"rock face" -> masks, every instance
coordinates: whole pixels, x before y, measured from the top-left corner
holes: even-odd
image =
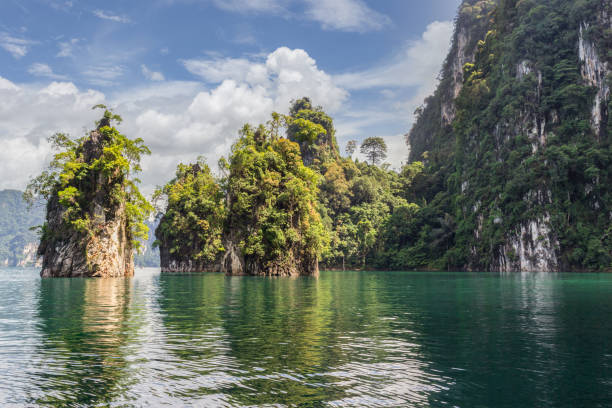
[[[577,2],[567,0],[513,1],[483,1],[463,0],[457,20],[452,46],[444,65],[438,89],[417,112],[417,121],[407,137],[411,150],[410,161],[424,160],[431,170],[426,198],[443,197],[452,204],[438,204],[435,210],[452,215],[461,227],[454,231],[454,247],[445,255],[461,269],[502,271],[563,271],[608,270],[612,264],[612,245],[609,228],[612,217],[612,202],[609,197],[612,127],[609,120],[611,60],[612,4],[609,0]]]
[[[109,184],[103,174],[92,174],[87,188],[89,206],[86,210],[91,221],[87,232],[77,231],[64,217],[66,209],[61,205],[57,194],[53,194],[47,205],[47,226],[37,253],[43,257],[41,277],[114,277],[133,276],[134,270],[132,241],[128,227],[125,203],[111,204],[109,198],[110,192],[114,186]],[[85,162],[90,163],[100,157],[103,151],[103,137],[98,129],[109,124],[103,120],[97,130],[91,132],[89,138],[83,145],[83,155]]]
[[[243,255],[239,247],[237,242],[231,239],[226,239],[225,244],[226,251],[214,262],[198,262],[188,257],[180,257],[169,252],[167,248],[163,247],[160,248],[161,263],[161,269],[162,273],[194,273],[221,272],[229,276],[311,276],[315,277],[319,275],[318,259],[313,259],[295,258],[300,260],[293,263],[279,263],[272,265],[264,266],[253,257]]]
[[[319,277],[319,270],[318,259],[296,254],[290,257],[294,262],[276,262],[265,266],[254,257],[244,256],[239,249],[236,243],[229,241],[225,244],[227,249],[222,258],[220,264],[220,270],[229,276],[243,276],[247,275],[254,276],[268,276],[287,277],[306,276]]]
[[[453,136],[450,126],[456,115],[456,106],[455,101],[463,87],[464,78],[463,69],[466,63],[473,62],[479,41],[484,38],[488,28],[490,19],[489,15],[499,0],[464,0],[461,5],[455,25],[455,29],[449,54],[444,62],[440,75],[440,83],[434,94],[426,99],[422,107],[417,110],[417,116],[415,125],[405,137],[410,149],[409,161],[423,160],[423,153],[428,152],[449,144],[452,140]]]
[[[597,89],[597,93],[594,99],[591,116],[591,124],[596,134],[601,138],[603,135],[602,122],[604,126],[608,119],[608,106],[607,102],[610,97],[610,90],[607,78],[609,71],[608,64],[600,59],[598,51],[594,43],[585,38],[585,32],[589,30],[589,24],[584,22],[580,25],[579,34],[579,44],[578,42],[579,57],[582,64],[581,70],[581,74],[586,83]]]
[[[220,271],[220,264],[217,262],[210,263],[206,262],[198,262],[188,258],[189,257],[182,257],[171,254],[168,248],[163,245],[160,249],[160,264],[162,273],[191,273],[214,272]]]

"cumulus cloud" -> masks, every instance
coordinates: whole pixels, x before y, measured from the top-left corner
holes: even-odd
[[[19,85],[0,77],[0,140],[2,144],[0,151],[0,189],[7,188],[23,189],[30,177],[36,175],[50,159],[50,150],[46,139],[56,131],[65,131],[79,137],[84,131],[83,125],[92,123],[97,113],[91,111],[91,106],[104,101],[104,95],[95,91],[79,91],[73,84],[65,82],[53,82],[44,87]]]
[[[380,13],[370,8],[361,0],[306,0],[307,8],[306,15],[311,19],[320,23],[324,29],[345,31],[362,32],[375,30],[379,30],[391,24],[391,19],[387,16]]]
[[[70,82],[52,82],[49,86],[22,85],[0,78],[0,142],[7,147],[0,157],[0,188],[24,188],[28,178],[41,170],[51,157],[45,138],[57,131],[66,131],[77,137],[92,126],[99,112],[91,111],[93,104],[104,103],[114,108],[125,119],[119,130],[131,137],[142,137],[154,154],[144,160],[142,177],[146,192],[150,192],[155,185],[166,182],[172,175],[178,162],[192,161],[202,154],[214,165],[220,155],[227,154],[241,127],[246,123],[258,124],[267,121],[272,110],[287,112],[290,100],[307,95],[330,112],[338,109],[347,96],[346,91],[334,85],[330,76],[318,68],[314,60],[304,50],[293,50],[283,47],[260,59],[237,63],[224,59],[213,59],[200,76],[213,85],[207,88],[200,82],[155,82],[145,87],[124,89],[119,93],[105,95],[97,91],[80,89]],[[213,65],[235,64],[239,66],[222,79]],[[261,74],[249,75],[253,68]]]
[[[98,9],[93,11],[93,14],[97,17],[101,19],[107,20],[119,23],[130,23],[131,21],[128,17],[114,14]]]
[[[321,101],[329,111],[335,111],[348,95],[345,90],[337,86],[329,75],[317,67],[315,60],[310,57],[306,51],[299,49],[292,50],[286,47],[281,47],[271,53],[263,60],[256,60],[225,58],[218,58],[183,61],[185,68],[195,75],[210,83],[217,83],[228,80],[245,85],[254,92],[258,92],[262,88],[267,99],[271,100],[275,109],[283,109],[291,100],[308,94],[316,101]]]
[[[0,47],[11,54],[15,59],[19,59],[25,56],[29,51],[31,45],[35,44],[35,42],[22,38],[12,36],[7,33],[0,33]]]
[[[409,42],[406,48],[398,58],[390,62],[369,70],[348,73],[336,76],[334,80],[339,84],[349,89],[360,90],[373,88],[423,86],[431,91],[436,82],[437,75],[440,69],[441,63],[444,59],[448,51],[453,30],[453,23],[449,21],[440,22],[436,21],[428,25],[426,30],[418,40]]]
[[[148,79],[152,81],[164,81],[165,79],[164,75],[160,72],[153,71],[149,69],[146,65],[142,64],[141,67],[141,71],[144,76]]]
[[[66,77],[62,75],[59,75],[53,72],[52,68],[48,65],[43,63],[34,63],[28,68],[28,72],[32,75],[40,77],[44,77],[54,79],[66,79]]]

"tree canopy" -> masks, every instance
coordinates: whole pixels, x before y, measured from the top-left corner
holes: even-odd
[[[368,159],[372,165],[377,165],[383,161],[387,156],[387,148],[385,140],[381,137],[367,137],[362,143],[360,149],[361,153],[365,155]]]

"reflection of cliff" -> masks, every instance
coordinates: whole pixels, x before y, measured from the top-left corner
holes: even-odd
[[[43,339],[40,351],[42,366],[37,372],[39,386],[43,396],[36,399],[33,403],[44,405],[93,405],[110,403],[118,392],[118,385],[125,379],[127,362],[121,346],[125,345],[133,327],[127,324],[131,291],[131,281],[126,279],[76,280],[41,280],[38,309],[39,327]]]

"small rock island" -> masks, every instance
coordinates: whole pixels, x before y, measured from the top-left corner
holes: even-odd
[[[295,103],[290,116],[274,114],[266,126],[253,127],[245,125],[227,160],[222,158],[218,164],[224,176],[217,180],[211,175],[210,169],[202,160],[192,165],[179,165],[175,179],[158,191],[156,195],[167,197],[167,208],[156,231],[161,257],[162,272],[223,272],[229,275],[286,276],[318,276],[319,270],[318,259],[329,238],[317,209],[319,173],[304,164],[301,148],[308,152],[308,163],[314,163],[317,153],[328,152],[332,140],[328,135],[328,130],[306,113],[311,112],[309,100],[305,99]],[[282,128],[286,128],[287,137],[280,136]],[[300,103],[310,110],[296,108]],[[327,128],[332,128],[330,119]]]
[[[153,209],[137,188],[133,175],[140,171],[140,157],[150,152],[141,139],[132,140],[123,135],[111,125],[112,121],[120,122],[121,118],[108,110],[103,105],[99,105],[105,112],[97,127],[86,136],[75,140],[60,132],[49,139],[57,152],[49,168],[31,182],[25,194],[26,199],[32,200],[40,196],[47,200],[46,222],[41,228],[41,239],[38,252],[42,259],[41,277],[115,277],[132,276],[134,272],[133,252],[140,244],[139,240],[146,238],[148,229],[143,222]]]

